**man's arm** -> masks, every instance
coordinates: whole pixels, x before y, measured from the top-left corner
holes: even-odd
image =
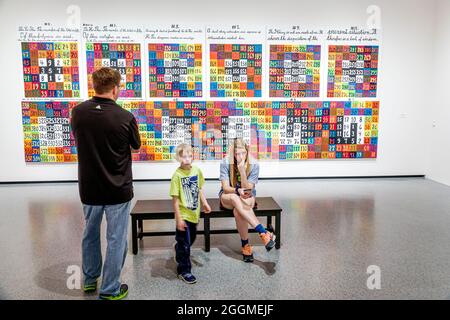
[[[70,126],[74,137],[75,142],[75,146],[78,146],[76,130],[77,122],[77,115],[76,108],[72,109],[72,110],[70,122]]]
[[[133,115],[131,122],[131,127],[130,144],[133,149],[136,150],[140,149],[141,145],[141,143],[139,131],[137,123],[135,118]]]

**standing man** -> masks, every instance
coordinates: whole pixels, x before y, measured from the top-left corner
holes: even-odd
[[[80,104],[73,109],[71,123],[78,152],[78,173],[79,191],[85,218],[85,228],[82,243],[82,264],[84,279],[83,292],[95,292],[97,288],[97,279],[101,276],[102,266],[102,259],[100,237],[100,228],[104,212],[107,220],[107,250],[103,268],[102,284],[99,295],[99,299],[118,300],[125,298],[128,293],[128,285],[120,283],[120,276],[127,253],[128,223],[131,201],[133,197],[131,148],[139,149],[141,144],[137,123],[133,115],[115,103],[119,96],[121,76],[118,71],[110,68],[101,68],[92,74],[95,94],[93,98]]]

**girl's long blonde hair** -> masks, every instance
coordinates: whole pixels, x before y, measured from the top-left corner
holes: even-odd
[[[250,171],[250,162],[249,147],[242,138],[236,138],[231,140],[228,147],[229,170],[230,174],[230,182],[232,187],[236,187],[237,183],[237,178],[238,170],[235,155],[236,149],[245,149],[246,151],[245,165],[246,171],[246,175],[248,178]]]

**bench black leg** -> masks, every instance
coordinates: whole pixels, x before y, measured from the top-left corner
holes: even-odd
[[[271,232],[273,232],[272,220],[272,216],[267,216],[267,225],[266,229],[270,231]]]
[[[276,217],[276,229],[275,227],[276,243],[275,248],[278,249],[280,249],[281,243],[281,212],[277,212]]]
[[[210,218],[206,215],[205,214],[204,223],[204,234],[205,248],[205,252],[210,252]]]
[[[144,220],[140,219],[138,221],[138,237],[141,241],[143,238],[143,234],[142,236],[143,230],[143,221]]]
[[[132,230],[132,251],[135,256],[138,252],[137,233],[137,219],[133,217],[132,218],[131,228]]]

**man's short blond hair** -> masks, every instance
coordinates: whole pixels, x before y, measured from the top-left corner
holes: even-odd
[[[192,147],[190,144],[184,143],[180,143],[176,148],[175,153],[175,157],[177,161],[180,161],[180,159],[184,152],[188,153],[188,152],[192,153]]]

